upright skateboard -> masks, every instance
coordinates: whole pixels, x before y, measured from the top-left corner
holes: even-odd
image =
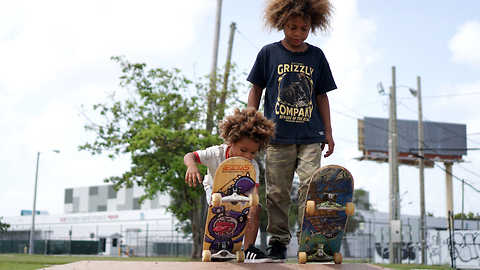
[[[342,257],[340,249],[346,226],[348,216],[354,214],[355,208],[352,199],[354,188],[353,178],[349,171],[343,167],[335,165],[328,165],[319,169],[312,175],[307,196],[307,202],[301,227],[301,232],[299,240],[299,263],[305,263],[308,261],[333,261],[337,264],[342,263]]]
[[[215,174],[212,192],[212,198],[209,207],[206,222],[202,257],[202,261],[207,262],[213,259],[222,260],[226,260],[235,259],[239,262],[243,262],[245,257],[243,251],[241,250],[250,207],[258,205],[258,195],[253,193],[255,185],[256,173],[254,166],[249,160],[241,157],[234,157],[226,160],[220,164]]]

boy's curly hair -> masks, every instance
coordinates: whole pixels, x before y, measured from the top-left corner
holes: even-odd
[[[275,124],[270,120],[263,116],[263,114],[252,107],[249,107],[241,110],[235,107],[234,114],[225,117],[219,125],[220,135],[223,139],[225,143],[230,144],[234,143],[245,137],[247,137],[255,141],[261,143],[260,149],[263,149],[268,143],[275,132]]]
[[[333,13],[333,5],[327,0],[266,0],[264,11],[262,15],[262,18],[264,22],[264,27],[269,30],[277,29],[278,31],[283,30],[284,24],[290,16],[302,16],[308,24],[309,22],[311,26],[311,31],[314,35],[317,29],[324,33],[326,33],[330,27],[331,17]]]

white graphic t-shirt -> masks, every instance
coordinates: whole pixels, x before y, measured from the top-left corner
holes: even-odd
[[[203,183],[205,191],[206,190],[213,187],[214,176],[216,171],[218,167],[223,161],[227,159],[228,151],[231,148],[227,145],[223,144],[221,145],[213,146],[208,148],[204,150],[199,150],[194,152],[199,162],[207,167],[207,173],[204,178]],[[255,180],[258,186],[259,180],[259,168],[257,162],[254,160],[250,160],[255,168],[256,174],[256,178]]]

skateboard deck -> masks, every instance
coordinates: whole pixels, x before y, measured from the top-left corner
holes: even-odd
[[[354,188],[354,183],[353,178],[349,171],[343,167],[335,165],[328,165],[319,169],[312,175],[307,195],[307,204],[304,211],[304,215],[299,240],[299,263],[305,263],[308,261],[333,261],[336,263],[341,263],[342,257],[340,253],[340,249],[346,226],[348,215],[353,215],[354,211],[354,206],[352,199]]]
[[[253,193],[255,185],[256,174],[255,167],[248,159],[240,157],[232,157],[222,162],[216,170],[212,191],[212,198],[208,210],[206,222],[203,248],[202,261],[221,260],[226,260],[235,259],[240,262],[244,261],[244,254],[241,250],[245,231],[247,224],[247,219],[250,209],[250,204],[254,205],[258,205],[258,198],[257,194]]]

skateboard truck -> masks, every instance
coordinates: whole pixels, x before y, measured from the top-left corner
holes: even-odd
[[[245,197],[240,195],[241,193],[241,187],[236,187],[230,186],[227,191],[227,196],[221,199],[224,201],[226,201],[230,202],[235,205],[236,203],[241,202],[248,202],[248,200],[244,200]],[[226,199],[227,198],[229,199]]]
[[[228,251],[228,247],[230,244],[230,242],[226,241],[222,241],[224,242],[217,243],[217,248],[218,252],[211,255],[211,258],[216,259],[224,260],[237,259],[237,255],[232,253]]]
[[[226,260],[237,259],[237,258],[236,254],[233,254],[231,253],[227,250],[221,250],[216,253],[211,255],[211,258],[216,259]]]
[[[226,195],[228,196],[233,194],[234,193],[240,194],[241,192],[241,187],[237,187],[231,186],[229,187],[228,188],[227,193]]]
[[[226,202],[230,202],[234,203],[239,202],[249,202],[249,197],[242,196],[237,193],[234,193],[230,195],[222,198],[222,201]]]
[[[321,243],[316,245],[315,244],[316,250],[316,252],[309,254],[307,254],[307,261],[316,262],[325,262],[334,261],[334,256],[329,255],[325,253],[324,248],[325,248],[325,244]],[[300,258],[302,256],[299,256],[299,261],[301,261]]]
[[[229,242],[224,242],[226,241],[218,243],[217,242],[218,248],[216,249],[221,250],[226,250],[229,244]]]

